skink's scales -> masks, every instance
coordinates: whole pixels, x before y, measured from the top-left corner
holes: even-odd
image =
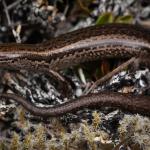
[[[150,54],[150,31],[140,27],[134,25],[118,24],[108,24],[110,25],[95,26],[82,29],[57,37],[45,43],[35,45],[25,44],[0,44],[0,67],[10,69],[16,69],[39,70],[50,70],[48,69],[58,70],[83,62],[104,57],[111,58],[117,57],[122,58],[128,58],[141,55],[146,53],[149,58]],[[90,96],[80,98],[80,99],[74,102],[72,101],[57,107],[48,109],[40,109],[33,106],[26,101],[22,98],[15,95],[10,94],[6,94],[0,95],[0,97],[7,98],[11,98],[15,100],[21,104],[27,109],[31,112],[37,115],[46,116],[56,116],[61,115],[67,112],[78,109],[85,106],[111,106],[120,107],[126,110],[134,112],[138,112],[150,115],[150,97],[144,97],[134,98],[134,96],[126,96],[122,94],[110,93],[104,93],[100,94],[94,94]],[[133,98],[136,101],[132,101]],[[122,98],[122,102],[120,101]],[[142,99],[142,103],[140,102]]]

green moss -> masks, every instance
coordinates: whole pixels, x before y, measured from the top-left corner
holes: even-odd
[[[133,16],[129,15],[121,16],[116,16],[109,12],[104,12],[106,13],[101,14],[96,21],[96,25],[104,24],[113,23],[132,23],[133,21]]]
[[[37,128],[35,134],[34,146],[33,144],[34,149],[43,150],[47,149],[46,148],[46,139],[45,128],[40,124]]]
[[[19,135],[15,133],[14,133],[12,138],[10,146],[10,150],[20,150],[20,146]]]
[[[2,140],[4,141],[0,141],[0,150],[8,150],[8,147],[6,145],[6,141]]]
[[[129,139],[128,141],[134,145],[139,145],[139,147],[143,150],[149,150],[150,148],[150,121],[147,117],[143,117],[139,115],[129,116],[131,115],[125,115],[124,119],[121,121],[120,122],[120,126],[118,130],[120,134],[120,140],[121,142],[125,140],[125,139]]]
[[[32,143],[33,137],[31,134],[32,133],[30,133],[26,135],[25,138],[22,143],[22,149],[24,150],[28,150],[32,149],[33,145]]]

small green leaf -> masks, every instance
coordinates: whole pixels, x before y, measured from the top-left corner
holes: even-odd
[[[114,21],[114,17],[112,13],[107,12],[105,13],[104,13],[98,17],[97,22],[96,20],[96,25],[104,24],[108,23],[112,23]]]
[[[118,18],[114,21],[117,23],[132,23],[133,19],[134,18],[130,15],[125,15],[127,16],[122,16],[116,17]]]

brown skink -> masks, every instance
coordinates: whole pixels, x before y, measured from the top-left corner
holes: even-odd
[[[16,95],[8,93],[6,94],[2,94],[1,93],[0,98],[11,99],[12,99],[19,103],[26,109],[33,114],[37,116],[46,117],[54,117],[64,115],[64,114],[73,112],[83,108],[98,108],[107,106],[120,108],[123,110],[128,111],[134,113],[139,113],[143,115],[150,116],[150,97],[146,96],[136,96],[134,95],[109,92],[102,92],[100,93],[95,94],[91,94],[84,96],[83,96],[74,100],[70,100],[70,101],[60,105],[52,107],[53,108],[42,107],[38,107],[34,106],[34,104],[24,99],[23,97]]]
[[[121,24],[107,24],[109,25],[95,26],[89,27],[68,33],[55,38],[45,43],[35,45],[29,44],[0,44],[0,68],[6,68],[23,69],[21,68],[34,70],[42,68],[50,69],[54,70],[58,70],[72,66],[86,61],[95,60],[99,58],[129,58],[133,56],[139,56],[140,54],[145,52],[149,54],[150,52],[150,31],[138,26],[133,25]]]
[[[37,70],[41,70],[41,68],[47,70],[58,70],[72,66],[82,62],[93,60],[100,58],[126,58],[137,57],[143,54],[150,56],[150,30],[145,29],[141,27],[135,25],[119,24],[108,24],[110,25],[94,26],[90,27],[71,32],[60,36],[55,38],[48,42],[40,44],[35,45],[29,44],[0,44],[0,67],[8,69],[18,69]],[[11,98],[17,101],[23,105],[27,109],[33,113],[38,115],[45,116],[54,116],[61,115],[72,110],[75,110],[85,106],[94,106],[99,105],[120,107],[120,108],[134,112],[144,113],[150,115],[150,109],[146,108],[149,107],[150,103],[146,104],[145,102],[150,102],[150,96],[145,97],[141,97],[134,101],[134,97],[127,97],[123,94],[112,93],[102,93],[100,94],[94,94],[91,96],[79,98],[80,100],[68,102],[67,104],[62,105],[52,108],[47,109],[43,108],[37,108],[33,106],[27,102],[25,102],[23,98],[11,95],[2,94],[0,97]],[[141,99],[143,99],[143,105],[141,105]],[[133,103],[129,105],[129,101]],[[135,109],[137,105],[138,109]],[[127,99],[127,101],[124,100]]]

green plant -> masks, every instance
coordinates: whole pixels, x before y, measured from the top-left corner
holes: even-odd
[[[96,23],[96,25],[104,24],[109,23],[130,23],[128,24],[132,23],[133,19],[134,18],[130,15],[120,16],[115,16],[111,13],[109,12],[107,12],[102,14],[97,18]]]

